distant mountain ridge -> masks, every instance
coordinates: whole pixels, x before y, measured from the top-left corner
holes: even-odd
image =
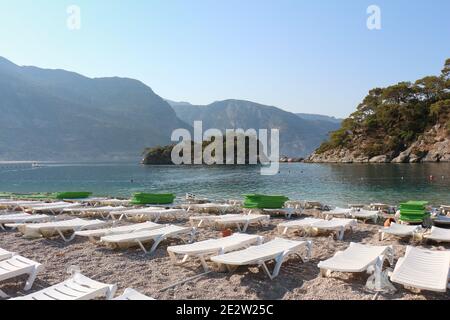
[[[328,133],[339,128],[340,122],[333,118],[329,120],[326,116],[310,115],[308,120],[301,116],[288,112],[276,107],[263,105],[249,101],[228,99],[230,100],[218,101],[206,106],[197,106],[185,102],[181,103],[167,100],[174,110],[179,118],[191,126],[195,120],[199,120],[203,121],[203,129],[216,128],[221,130],[230,129],[247,129],[251,128],[258,129],[280,129],[280,153],[284,155],[293,156],[306,156],[316,149],[320,144],[328,138]]]
[[[154,145],[162,145],[170,143],[172,129],[188,126],[177,117],[171,106],[144,84],[136,80],[123,78],[88,78],[76,73],[60,70],[51,70],[32,67],[20,67],[5,59],[0,57],[0,160],[119,160],[138,159],[146,147]]]

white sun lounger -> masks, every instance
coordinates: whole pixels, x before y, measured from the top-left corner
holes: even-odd
[[[318,222],[323,221],[322,219],[310,218],[304,218],[304,219],[287,222],[279,224],[277,227],[278,232],[284,235],[288,234],[289,232],[293,232],[301,230],[307,227],[311,227],[314,223]]]
[[[109,206],[107,205],[116,206],[126,206],[130,204],[131,202],[131,200],[127,199],[105,199],[107,200],[100,201],[99,203],[100,205]]]
[[[357,273],[366,271],[370,273],[374,271],[376,265],[381,271],[384,261],[387,259],[392,266],[393,264],[394,254],[392,246],[373,246],[354,243],[350,243],[350,245],[346,250],[337,252],[332,258],[321,262],[317,265],[321,270],[321,275],[327,277],[331,275],[331,272],[340,272]]]
[[[129,288],[127,288],[122,295],[119,296],[111,300],[133,300],[137,301],[152,300],[156,300],[143,294],[133,289]]]
[[[352,218],[359,219],[363,220],[365,222],[368,220],[372,220],[375,224],[378,220],[379,216],[379,211],[375,211],[369,210],[359,209],[361,210],[354,210],[350,212],[350,215]]]
[[[207,203],[203,204],[190,204],[182,205],[181,207],[189,212],[190,211],[196,210],[201,211],[217,211],[222,214],[228,211],[236,208],[236,206],[235,205],[227,204]]]
[[[191,228],[181,227],[173,225],[168,225],[161,228],[130,233],[115,235],[106,236],[101,238],[101,242],[113,247],[126,248],[134,245],[138,245],[146,254],[152,254],[157,248],[160,243],[164,240],[171,238],[180,238],[183,236],[190,235],[190,240],[191,242],[195,234],[195,229]],[[150,250],[147,250],[144,245],[146,243],[152,241],[154,242]]]
[[[219,265],[220,268],[224,264],[230,272],[234,270],[239,266],[250,265],[255,265],[262,266],[264,270],[271,280],[278,276],[282,264],[290,255],[295,254],[299,256],[303,261],[307,261],[310,258],[312,249],[312,242],[308,241],[295,241],[279,238],[276,239],[261,245],[250,247],[246,249],[212,257],[211,260]],[[275,259],[275,266],[273,272],[270,272],[266,264],[267,262]]]
[[[450,214],[450,205],[441,205],[440,208],[441,212],[444,214]]]
[[[324,211],[322,212],[322,216],[327,220],[328,220],[333,217],[349,217],[353,209],[350,209],[340,208],[339,207],[329,211]]]
[[[220,255],[229,252],[242,249],[255,244],[261,244],[263,240],[262,236],[243,234],[238,233],[227,237],[216,239],[212,239],[185,245],[172,246],[167,249],[173,263],[178,264],[183,264],[191,257],[199,258],[206,273],[209,269],[206,262],[207,258],[214,255]],[[182,260],[177,260],[177,255],[183,256]]]
[[[41,201],[24,201],[6,200],[8,201],[4,201],[0,202],[0,208],[10,209],[13,210],[21,209],[22,211],[26,206],[33,205],[42,205],[49,204]]]
[[[81,216],[90,216],[99,215],[103,218],[108,218],[110,213],[110,212],[127,210],[127,208],[123,206],[113,207],[115,206],[93,207],[89,207],[87,206],[85,207],[67,208],[62,211],[65,213],[79,214]]]
[[[450,229],[446,229],[440,228],[434,226],[431,228],[431,232],[424,235],[424,238],[430,240],[432,240],[438,242],[450,242]]]
[[[418,288],[416,289],[440,292],[446,292],[449,287],[448,283],[449,279],[450,251],[435,251],[416,248],[417,247],[408,246],[404,257],[399,259],[391,276],[391,281],[409,287]]]
[[[334,218],[331,220],[324,220],[313,223],[310,228],[305,229],[309,232],[311,230],[321,231],[323,230],[328,231],[332,231],[336,232],[336,236],[338,240],[343,240],[345,232],[348,229],[353,230],[351,229],[357,225],[357,221],[353,219],[348,219]]]
[[[440,215],[442,216],[437,216],[434,220],[433,218],[433,223],[437,225],[450,225],[450,217],[444,216]]]
[[[30,290],[38,273],[43,270],[43,266],[41,264],[18,255],[14,255],[9,259],[0,261],[0,281],[2,281],[24,275],[28,275],[29,276],[26,282],[24,289],[26,291]],[[4,292],[0,290],[0,297],[4,298],[8,297]]]
[[[64,199],[65,202],[70,202],[70,203],[75,202],[82,203],[80,204],[86,205],[95,206],[99,204],[103,201],[107,201],[109,199],[105,197],[89,197],[91,198],[73,199]]]
[[[8,259],[14,256],[15,254],[15,253],[8,251],[4,249],[0,248],[0,261]]]
[[[2,230],[6,230],[7,225],[10,224],[14,224],[35,223],[40,222],[47,221],[51,219],[52,218],[47,215],[33,215],[25,213],[19,213],[21,214],[4,215],[0,216],[0,229]]]
[[[381,241],[385,239],[385,235],[388,234],[396,236],[401,237],[413,236],[421,230],[421,226],[399,224],[395,223],[391,223],[390,227],[385,227],[379,230],[379,237],[380,241]]]
[[[76,203],[69,203],[65,202],[67,203],[55,204],[49,204],[41,206],[33,206],[25,209],[24,211],[35,214],[36,213],[50,213],[55,215],[63,212],[64,209],[70,208],[79,207],[80,205]]]
[[[113,297],[116,291],[117,287],[116,285],[106,284],[93,280],[81,274],[76,272],[68,279],[63,282],[26,296],[13,299],[16,300],[89,300],[95,299],[100,297],[104,297],[109,300]]]
[[[147,208],[135,209],[123,211],[114,211],[109,213],[109,216],[111,219],[121,221],[123,218],[139,220],[151,220],[156,223],[163,218],[171,217],[175,218],[179,215],[185,215],[188,211],[181,209],[162,209],[159,207],[149,207]]]
[[[280,209],[263,209],[262,212],[271,215],[279,214],[286,215],[284,216],[288,219],[291,219],[293,215],[298,214],[296,215],[300,215],[302,212],[303,211],[299,208],[300,209],[292,208],[284,208]]]
[[[87,230],[79,231],[75,231],[75,236],[86,237],[90,239],[93,242],[99,241],[101,237],[120,234],[129,233],[145,230],[151,230],[161,228],[165,225],[158,224],[151,222],[146,222],[144,223],[135,224],[118,227],[102,229]]]
[[[203,226],[214,225],[215,221],[221,219],[233,217],[238,217],[243,216],[240,214],[229,214],[225,215],[221,215],[217,216],[213,215],[201,216],[191,216],[189,219],[192,226],[195,227],[199,228]]]
[[[235,225],[239,232],[245,232],[251,224],[259,223],[262,227],[262,225],[270,220],[270,215],[250,214],[248,215],[243,215],[232,217],[225,217],[221,219],[215,220],[214,223],[220,227],[224,227],[232,225]]]
[[[64,241],[68,242],[73,240],[75,236],[75,232],[78,231],[98,228],[104,226],[105,222],[98,220],[85,220],[77,218],[77,219],[58,221],[43,223],[31,224],[27,224],[19,225],[18,229],[24,236],[29,238],[50,237],[59,234]],[[73,233],[70,237],[66,238],[65,233]]]

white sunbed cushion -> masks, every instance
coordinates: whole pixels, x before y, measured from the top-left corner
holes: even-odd
[[[419,226],[398,224],[396,223],[390,223],[392,224],[388,227],[381,228],[379,232],[381,232],[395,235],[400,236],[404,236],[411,235],[416,232],[422,228]]]
[[[378,257],[386,252],[388,248],[387,246],[372,246],[354,243],[351,243],[349,247],[345,251],[341,251],[331,258],[325,261],[321,261],[318,265],[319,268],[329,270],[343,272],[362,272],[366,270],[371,265],[375,263]]]
[[[296,241],[279,238],[274,239],[274,240],[258,246],[253,246],[246,249],[218,256],[212,257],[211,260],[218,263],[229,265],[247,265],[256,264],[276,258],[283,253],[291,250],[295,250],[305,245],[308,242],[302,241]]]
[[[201,254],[214,253],[219,251],[223,249],[225,253],[226,252],[247,245],[254,244],[261,238],[256,235],[252,235],[237,233],[227,237],[207,240],[185,245],[174,246],[168,247],[168,252],[173,252],[177,254],[190,255]]]
[[[431,230],[431,233],[424,236],[427,239],[434,240],[440,242],[450,242],[450,229],[446,229],[440,228],[433,226]]]
[[[146,222],[144,223],[135,224],[118,227],[102,229],[89,230],[79,231],[75,232],[76,236],[89,237],[102,237],[108,235],[113,235],[127,233],[135,232],[143,230],[149,230],[156,229],[164,227],[164,225],[159,224],[151,222]]]
[[[136,241],[146,241],[151,240],[157,237],[164,236],[168,236],[181,233],[187,233],[191,231],[191,228],[181,227],[173,225],[169,225],[164,227],[153,230],[149,230],[136,232],[117,235],[106,236],[101,238],[101,242],[120,243],[124,243]]]
[[[391,277],[391,281],[404,285],[414,287],[420,289],[441,292],[446,292],[448,284],[449,275],[450,255],[450,251],[438,251],[426,250],[408,246],[406,252],[405,257],[400,259],[397,264]]]

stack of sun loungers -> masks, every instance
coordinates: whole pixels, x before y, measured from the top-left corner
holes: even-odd
[[[430,215],[426,207],[429,203],[425,201],[410,201],[405,203],[400,204],[400,220],[404,222],[411,223],[421,223],[424,219]]]

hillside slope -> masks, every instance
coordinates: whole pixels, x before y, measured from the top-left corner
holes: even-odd
[[[401,163],[410,162],[450,162],[450,58],[445,64],[440,76],[429,76],[413,82],[402,82],[386,88],[377,88],[370,91],[368,95],[349,118],[344,120],[340,129],[332,133],[329,140],[321,145],[309,158],[309,162],[341,162],[345,163],[362,162],[384,163],[389,162]]]
[[[305,156],[309,154],[323,142],[328,136],[329,132],[337,129],[340,124],[330,121],[317,119],[311,120],[307,120],[297,115],[272,106],[268,106],[248,101],[232,99],[228,100],[215,102],[206,106],[196,106],[185,103],[180,103],[170,102],[176,113],[179,118],[192,126],[194,121],[199,120],[203,121],[203,129],[216,128],[221,130],[232,129],[280,129],[280,153],[289,156]]]
[[[146,146],[170,143],[170,136],[173,129],[187,126],[179,120],[170,105],[157,95],[147,86],[136,80],[120,78],[103,78],[91,79],[75,73],[62,70],[49,70],[32,67],[20,67],[5,59],[0,57],[0,160],[112,160],[139,159]]]

